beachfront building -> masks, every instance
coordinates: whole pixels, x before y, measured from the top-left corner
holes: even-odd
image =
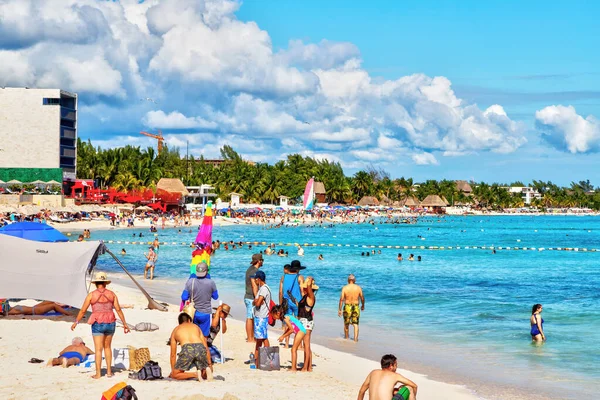
[[[208,184],[204,184],[199,186],[186,186],[188,193],[185,197],[186,204],[202,204],[203,208],[207,204],[208,200],[218,197],[214,192],[213,194],[214,187]]]
[[[243,195],[238,193],[233,192],[231,193],[230,194],[230,206],[231,208],[235,207],[239,207],[240,203],[240,199],[241,199]]]
[[[288,201],[290,199],[286,196],[279,196],[279,203],[280,207],[285,208],[289,207],[288,206]]]
[[[320,182],[314,182],[314,188],[315,202],[318,203],[326,203],[326,192],[325,188],[324,183]]]
[[[6,182],[13,180],[25,183],[37,181],[53,181],[62,182],[66,180],[74,181],[76,176],[77,109],[77,94],[58,89],[8,88],[0,88],[0,179]]]
[[[470,196],[471,195],[473,191],[471,185],[466,181],[462,180],[458,180],[454,182],[458,191],[463,193],[468,196]]]
[[[536,188],[530,187],[520,187],[514,186],[516,187],[508,187],[507,190],[511,193],[520,194],[523,200],[524,204],[529,205],[533,199],[540,199],[544,196],[535,189]]]
[[[421,207],[426,208],[430,211],[437,213],[445,213],[445,209],[448,205],[448,202],[444,198],[437,195],[428,195],[420,204]]]

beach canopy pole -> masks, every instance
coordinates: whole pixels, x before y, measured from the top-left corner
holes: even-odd
[[[115,255],[105,246],[104,251],[113,257],[116,262],[125,272],[132,280],[135,284],[145,296],[148,301],[148,308],[152,310],[153,309],[166,312],[168,311],[168,307],[155,301],[148,293],[134,278],[129,272]]]
[[[221,356],[221,364],[224,364],[225,355],[224,354],[224,344],[223,325],[220,320],[220,325],[219,323],[220,328]],[[223,303],[220,299],[219,304],[220,307],[221,305],[222,307]],[[220,319],[221,318],[220,314],[220,312],[218,316],[216,316]]]

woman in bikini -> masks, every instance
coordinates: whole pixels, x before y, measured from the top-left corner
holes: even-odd
[[[533,341],[539,342],[547,340],[543,331],[543,325],[544,321],[541,315],[543,308],[542,304],[535,304],[532,308],[532,314],[530,318],[531,331],[530,332]]]
[[[307,277],[301,285],[302,297],[298,304],[298,316],[299,320],[306,329],[306,333],[303,338],[304,350],[304,363],[302,371],[312,372],[312,353],[310,344],[312,331],[314,327],[313,314],[313,310],[316,300],[315,296],[316,292],[319,288],[315,283],[313,277]]]
[[[18,305],[13,307],[12,308],[6,299],[7,305],[5,308],[6,312],[6,315],[42,315],[52,311],[59,313],[63,315],[71,315],[65,310],[56,303],[48,301],[44,301],[31,307]]]
[[[116,319],[113,312],[113,308],[117,313],[124,327],[124,332],[126,335],[130,331],[126,322],[117,297],[114,292],[105,288],[111,282],[107,277],[106,273],[102,272],[97,272],[92,283],[96,284],[96,290],[88,294],[74,324],[72,325],[71,330],[75,329],[91,304],[92,309],[92,313],[88,320],[88,322],[91,326],[95,350],[95,359],[96,373],[92,378],[97,379],[101,377],[102,354],[103,349],[107,367],[106,377],[112,377],[112,350],[111,345],[116,326]]]

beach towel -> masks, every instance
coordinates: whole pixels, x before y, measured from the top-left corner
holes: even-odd
[[[113,366],[117,368],[126,369],[128,369],[130,364],[129,353],[129,349],[127,348],[114,348],[113,351]]]
[[[127,383],[123,382],[119,382],[106,391],[102,393],[102,397],[101,400],[115,400],[118,392],[123,389],[127,386]]]

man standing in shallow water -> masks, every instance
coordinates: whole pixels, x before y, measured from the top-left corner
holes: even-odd
[[[348,277],[348,284],[342,288],[339,304],[338,316],[342,316],[343,311],[344,325],[344,331],[345,339],[349,339],[349,325],[352,324],[354,328],[354,341],[357,342],[359,334],[359,324],[360,312],[364,311],[365,301],[361,287],[355,283],[357,278],[351,273]],[[359,309],[359,302],[362,303]]]
[[[396,373],[397,365],[397,358],[393,355],[389,354],[383,356],[381,360],[381,370],[373,370],[367,377],[360,389],[358,395],[357,400],[363,400],[366,392],[369,391],[369,400],[416,400],[417,391],[418,387],[417,384],[400,374]],[[400,382],[403,385],[396,389],[395,385]]]

